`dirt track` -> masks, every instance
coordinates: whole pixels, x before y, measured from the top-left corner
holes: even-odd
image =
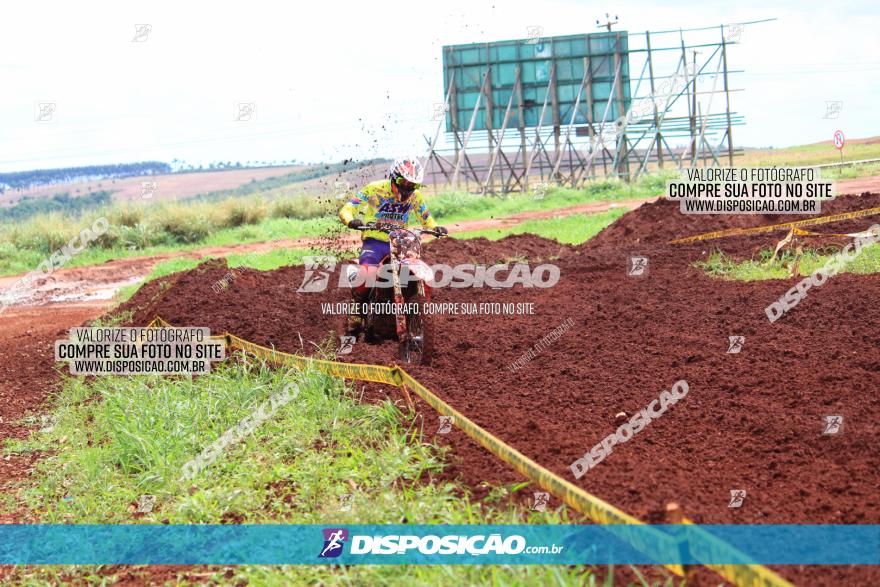
[[[880,383],[880,311],[875,304],[880,276],[837,276],[774,325],[768,322],[762,309],[791,287],[792,280],[743,284],[709,279],[689,264],[712,249],[705,244],[671,247],[667,239],[735,224],[743,226],[785,221],[783,217],[682,217],[667,203],[657,202],[628,215],[584,246],[572,248],[532,236],[510,237],[499,242],[446,240],[428,244],[428,261],[452,264],[468,261],[492,263],[520,256],[535,262],[557,256],[563,279],[551,290],[438,290],[436,301],[481,302],[535,302],[533,316],[438,316],[438,355],[433,367],[413,368],[413,374],[463,412],[535,460],[573,481],[568,465],[616,428],[615,413],[635,414],[679,378],[691,383],[688,396],[579,480],[582,487],[645,520],[659,522],[665,503],[678,500],[694,521],[721,523],[880,523],[878,434],[876,389]],[[161,293],[156,283],[146,285],[126,306],[136,311],[133,323],[142,324],[158,314],[176,324],[205,325],[295,353],[301,339],[320,341],[331,335],[337,319],[321,314],[320,301],[345,301],[348,292],[334,289],[325,294],[296,294],[303,268],[244,273],[219,295],[210,287],[228,271],[221,261],[204,271],[173,275],[171,288]],[[50,360],[41,360],[58,334],[98,313],[98,304],[62,314],[3,315],[2,324],[17,324],[3,349],[2,410],[7,422],[40,403],[53,376]],[[438,439],[453,443],[455,460],[447,475],[460,476],[480,494],[480,481],[515,482],[519,477],[457,431]],[[782,574],[803,585],[880,583],[876,569],[783,569]],[[519,372],[510,373],[508,366],[570,316],[576,325]],[[394,344],[357,345],[349,361],[387,363],[393,362]],[[880,195],[838,199],[822,213],[880,205]],[[649,275],[641,279],[626,276],[625,263],[631,253],[649,257]],[[838,436],[822,436],[822,416],[829,414],[845,415],[845,431]],[[725,250],[747,255],[757,246],[754,238],[723,240]],[[0,463],[0,470],[20,479],[30,462]],[[744,507],[727,508],[731,488],[748,490]],[[741,354],[726,354],[728,335],[747,337]],[[422,405],[426,430],[436,429],[436,414]],[[869,219],[827,229],[864,229]],[[24,434],[24,428],[0,426],[0,435]],[[374,397],[397,392],[372,386]]]
[[[524,256],[534,263],[556,256],[563,278],[551,289],[440,289],[437,302],[534,302],[534,316],[437,316],[437,356],[432,366],[412,368],[414,375],[461,411],[527,455],[573,482],[569,465],[616,428],[615,413],[634,414],[680,378],[690,382],[690,394],[576,483],[642,519],[661,523],[664,505],[677,500],[691,519],[704,523],[880,523],[878,421],[880,374],[880,276],[837,275],[774,325],[768,322],[763,309],[793,285],[793,279],[743,283],[712,280],[690,265],[710,248],[703,244],[670,247],[667,236],[681,236],[733,221],[721,217],[681,218],[673,204],[659,202],[641,207],[580,248],[568,247],[529,235],[500,240],[439,241],[428,245],[428,261],[454,264],[468,261],[491,263]],[[143,324],[158,314],[175,324],[208,326],[293,353],[302,350],[299,336],[317,342],[333,335],[336,317],[322,315],[320,302],[346,300],[347,291],[333,287],[319,294],[295,293],[304,275],[301,267],[243,274],[227,291],[215,295],[210,286],[227,271],[222,261],[176,276],[165,291],[150,283],[125,306],[135,311],[134,323]],[[456,459],[450,475],[460,475],[471,485],[517,481],[518,476],[457,432],[441,439],[453,443]],[[779,572],[803,585],[878,583],[877,569],[783,569]],[[508,366],[570,316],[576,325],[520,371],[512,374]],[[393,364],[395,344],[357,344],[349,361]],[[828,213],[880,205],[880,195],[841,198],[822,211]],[[649,257],[649,275],[644,278],[629,277],[624,269],[630,253]],[[822,435],[824,415],[845,417],[844,434]],[[727,354],[729,335],[746,336],[741,354]],[[731,489],[747,490],[743,508],[728,508]],[[786,219],[741,216],[738,225],[758,225]],[[436,415],[422,405],[426,430],[436,429]],[[637,243],[624,235],[651,235]],[[372,394],[396,393],[373,385]]]
[[[70,324],[81,324],[103,312],[103,304],[71,304],[55,307],[52,312],[46,312],[44,307],[22,307],[9,309],[2,317],[2,338],[0,369],[0,439],[25,438],[31,428],[20,423],[21,418],[31,412],[39,411],[49,391],[54,387],[59,378],[54,370],[54,341],[65,337]],[[0,492],[9,493],[24,477],[38,455],[31,453],[24,455],[11,455],[0,458]],[[0,512],[0,523],[20,523],[28,520]]]
[[[53,344],[56,339],[64,338],[68,329],[99,317],[110,308],[113,294],[121,287],[140,281],[161,261],[177,257],[199,259],[208,256],[267,252],[279,248],[302,248],[327,245],[326,239],[290,239],[225,247],[212,247],[148,257],[134,257],[110,261],[99,265],[62,269],[39,281],[37,286],[23,302],[0,312],[0,382],[0,443],[9,438],[23,438],[31,428],[18,424],[27,413],[39,412],[47,395],[57,386],[58,378],[54,370]],[[596,212],[622,205],[631,209],[641,204],[643,200],[622,200],[618,202],[602,202],[579,205],[563,210],[527,212],[508,217],[449,225],[452,232],[507,226],[531,219],[563,214]],[[16,456],[0,462],[0,492],[10,489],[25,478],[35,456]],[[334,238],[332,244],[335,248],[355,251],[359,241],[357,235],[347,235],[342,238]],[[0,292],[11,285],[22,276],[0,277]],[[0,514],[0,523],[21,522],[18,516]]]

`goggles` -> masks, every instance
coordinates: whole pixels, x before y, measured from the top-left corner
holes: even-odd
[[[401,195],[409,196],[416,190],[421,188],[422,184],[417,183],[413,183],[404,178],[399,176],[395,180],[395,184],[396,184]]]

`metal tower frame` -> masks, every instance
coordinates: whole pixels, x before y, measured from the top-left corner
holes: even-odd
[[[739,42],[730,32],[774,18],[730,25],[638,33],[617,32],[617,37],[628,35],[627,52],[620,51],[618,41],[612,54],[614,78],[602,119],[594,120],[590,56],[584,58],[584,72],[570,117],[563,121],[556,99],[557,66],[552,64],[540,115],[535,126],[524,125],[522,70],[516,67],[515,82],[499,128],[492,129],[493,97],[491,65],[487,63],[478,95],[466,128],[460,128],[454,77],[450,76],[444,104],[453,128],[444,137],[452,146],[438,146],[445,119],[439,120],[433,139],[426,136],[428,184],[490,194],[529,190],[536,182],[577,188],[596,178],[617,177],[630,182],[653,168],[733,165],[741,150],[734,147],[732,128],[744,124],[744,118],[731,110],[731,93],[743,90],[730,87],[730,75],[741,71],[728,69],[728,46]],[[630,59],[630,71],[634,73],[633,60],[641,60],[641,72],[630,80],[632,98],[627,116],[609,121],[609,112],[625,112],[621,67],[624,59]],[[686,32],[718,30],[719,41],[686,43]],[[678,35],[678,42],[659,47],[652,45],[653,38]],[[480,109],[485,109],[485,130],[474,129]],[[665,75],[658,74],[658,58],[667,62]],[[687,140],[687,146],[669,144],[672,139]],[[644,39],[643,48],[633,48],[632,43]],[[575,124],[579,113],[587,124]],[[717,113],[711,110],[720,103]]]

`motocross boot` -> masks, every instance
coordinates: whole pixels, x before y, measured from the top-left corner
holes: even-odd
[[[359,306],[367,302],[369,292],[358,292],[356,289],[352,291],[352,306],[344,320],[344,329],[346,334],[350,336],[357,336],[364,331],[365,324],[364,317],[357,311]]]

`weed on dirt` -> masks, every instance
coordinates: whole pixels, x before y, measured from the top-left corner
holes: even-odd
[[[744,281],[750,281],[772,279],[785,279],[791,277],[793,269],[796,275],[807,276],[826,264],[833,258],[834,254],[821,254],[809,249],[800,254],[787,251],[773,260],[773,251],[764,248],[759,254],[759,259],[741,261],[716,250],[704,261],[699,261],[695,265],[714,277]],[[880,273],[880,246],[875,244],[864,248],[856,258],[846,262],[837,273],[861,274]]]

